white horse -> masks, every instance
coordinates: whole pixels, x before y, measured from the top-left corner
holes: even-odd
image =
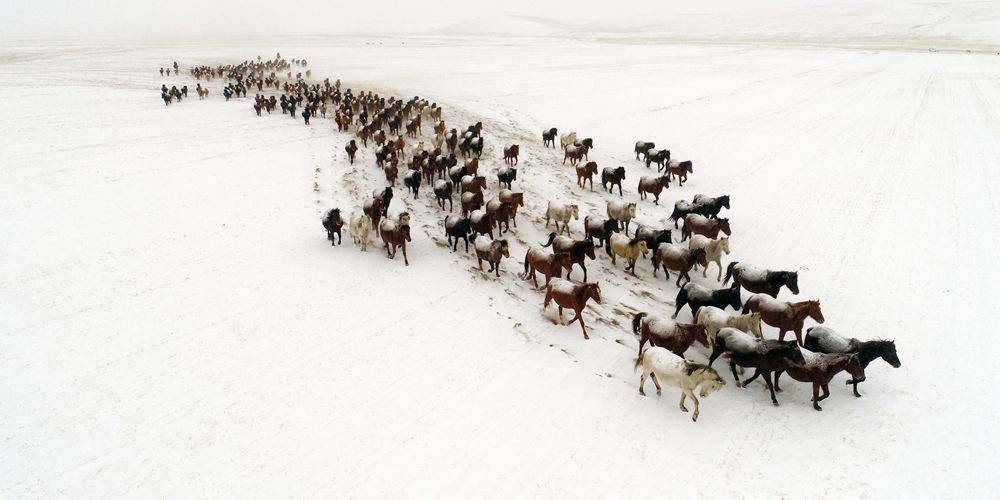
[[[372,229],[372,222],[369,216],[362,210],[356,209],[350,220],[349,230],[351,237],[355,244],[361,246],[361,251],[367,251],[367,244],[369,239],[369,235]]]
[[[713,306],[704,306],[699,309],[695,323],[705,327],[708,334],[710,344],[714,344],[717,333],[723,328],[730,327],[738,329],[742,331],[752,333],[757,339],[762,339],[761,326],[761,318],[759,313],[746,314],[740,315],[732,314]]]
[[[609,217],[619,221],[619,228],[623,228],[626,236],[628,235],[628,229],[631,219],[635,218],[636,212],[636,203],[628,203],[616,200],[614,201],[609,201],[606,208],[607,214]]]
[[[574,144],[577,138],[577,133],[574,131],[560,137],[561,146],[564,150],[570,145]]]
[[[442,148],[445,141],[446,135],[445,133],[440,133],[436,134],[433,140],[433,145],[434,143],[435,148]]]
[[[565,229],[566,233],[571,234],[568,226],[571,218],[579,220],[579,210],[578,205],[574,204],[567,205],[562,203],[549,201],[545,216],[546,220],[546,228],[550,221],[554,219],[558,235],[562,232],[558,223],[563,222],[562,229]]]
[[[649,251],[645,240],[629,238],[630,237],[616,233],[609,238],[608,252],[612,258],[612,263],[616,265],[616,256],[620,256],[626,259],[628,264],[626,270],[631,271],[632,276],[635,276],[635,266],[640,254],[645,258]]]
[[[645,395],[643,387],[647,376],[651,378],[657,389],[657,394],[661,394],[661,383],[677,387],[682,390],[679,404],[680,410],[684,412],[688,411],[684,404],[687,397],[691,398],[694,403],[693,421],[697,421],[699,414],[699,401],[693,392],[701,384],[700,396],[704,398],[723,387],[726,383],[715,370],[708,366],[689,362],[662,347],[650,347],[638,356],[643,368],[640,380],[639,394]]]
[[[419,143],[412,148],[411,152],[413,157],[420,156],[425,150],[425,146],[423,141],[419,141]]]
[[[700,247],[706,251],[706,260],[709,262],[715,262],[719,269],[717,281],[721,281],[722,277],[722,270],[721,257],[724,252],[727,256],[730,253],[728,236],[717,239],[712,239],[702,235],[693,235],[689,243],[689,249],[693,250]],[[703,272],[703,277],[707,277],[707,271],[708,267],[706,266]]]

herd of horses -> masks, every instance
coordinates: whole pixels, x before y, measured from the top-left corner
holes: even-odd
[[[574,313],[568,324],[579,322],[585,340],[590,338],[582,314],[589,302],[602,303],[601,284],[589,281],[587,261],[597,259],[601,247],[614,268],[621,258],[625,271],[636,277],[637,267],[648,259],[654,279],[660,270],[678,288],[670,318],[639,311],[633,316],[631,331],[640,340],[634,367],[641,370],[639,393],[649,377],[660,392],[661,383],[681,388],[680,409],[684,412],[687,397],[694,401],[693,421],[699,416],[698,387],[703,398],[727,384],[712,366],[719,357],[727,358],[736,387],[744,387],[762,376],[775,406],[781,374],[813,386],[813,408],[831,394],[828,385],[836,374],[846,371],[855,396],[861,397],[856,387],[866,379],[865,368],[879,357],[894,367],[900,366],[893,341],[851,339],[826,326],[819,300],[790,301],[777,298],[783,289],[798,296],[798,272],[768,269],[735,260],[727,263],[723,279],[723,255],[730,255],[731,224],[720,212],[730,209],[730,196],[695,195],[691,200],[677,200],[668,219],[673,227],[655,227],[636,222],[637,202],[624,200],[622,185],[628,172],[624,166],[601,168],[588,158],[595,141],[552,128],[542,131],[542,148],[561,146],[563,158],[575,171],[578,188],[594,190],[593,179],[600,171],[600,183],[609,197],[603,213],[584,214],[582,238],[573,238],[571,224],[581,218],[579,204],[547,199],[544,227],[555,226],[546,241],[525,250],[521,278],[544,290],[543,310],[554,301],[562,324],[564,309]],[[280,97],[257,94],[253,99],[256,115],[278,109],[294,118],[298,107],[306,124],[318,114],[324,119],[331,110],[338,132],[354,133],[344,149],[352,166],[360,147],[373,149],[375,164],[387,181],[364,198],[346,221],[339,207],[328,210],[321,221],[331,246],[342,245],[341,229],[347,224],[352,241],[365,252],[374,232],[390,260],[400,251],[408,267],[407,244],[412,242],[409,212],[389,213],[402,169],[404,196],[418,200],[421,185],[431,185],[449,250],[457,253],[461,242],[467,254],[471,244],[480,271],[500,277],[502,259],[511,257],[511,244],[503,236],[516,227],[518,210],[524,208],[524,192],[514,191],[521,145],[509,144],[502,146],[503,166],[496,170],[497,191],[488,197],[490,183],[480,171],[486,141],[482,121],[460,128],[446,126],[440,106],[418,96],[408,99],[342,88],[340,80],[310,83],[299,75],[282,79],[277,72],[306,61],[287,62],[278,54],[274,60],[250,60],[234,65],[192,68],[191,74],[199,79],[224,78],[226,97],[245,95],[248,88],[280,90]],[[670,149],[657,149],[654,142],[638,141],[634,147],[635,159],[650,170],[655,163],[659,175],[639,177],[637,190],[640,202],[650,197],[657,208],[661,194],[675,181],[681,186],[693,172],[693,162],[672,160]],[[691,272],[700,268],[704,280],[712,263],[717,266],[716,288],[695,282]],[[689,361],[697,343],[707,363]],[[777,329],[777,338],[764,338],[761,324]],[[689,323],[676,320],[686,305],[692,317]],[[753,375],[740,382],[741,369],[753,369]],[[425,143],[423,124],[429,121],[431,137]],[[580,282],[570,278],[576,267],[581,268]],[[796,340],[784,340],[789,331]],[[817,324],[806,328],[808,318]]]

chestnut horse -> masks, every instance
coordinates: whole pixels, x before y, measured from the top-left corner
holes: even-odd
[[[523,192],[514,192],[508,189],[501,189],[498,194],[500,201],[510,204],[510,219],[513,223],[515,227],[517,227],[516,220],[517,209],[524,206]]]
[[[637,190],[638,190],[641,199],[646,199],[647,193],[654,195],[654,204],[658,205],[658,201],[660,194],[664,188],[669,188],[669,178],[666,174],[662,176],[656,177],[644,176],[640,178]]]
[[[505,147],[503,151],[503,157],[504,161],[512,166],[518,164],[519,149],[519,145],[514,144],[508,147]]]
[[[752,293],[766,293],[776,298],[781,287],[786,285],[792,293],[797,295],[799,291],[797,280],[797,272],[764,270],[749,264],[732,261],[727,268],[727,273],[723,281],[724,286],[732,276],[735,286],[739,286]]]
[[[590,190],[593,191],[593,177],[596,173],[597,175],[598,167],[597,163],[592,161],[585,164],[579,164],[575,167],[578,180],[578,186],[585,189],[586,181],[590,180]]]
[[[874,360],[880,358],[895,368],[899,368],[901,363],[896,352],[896,347],[894,341],[877,339],[868,341],[862,341],[855,338],[848,338],[841,335],[830,328],[823,326],[817,326],[806,329],[805,348],[814,352],[836,354],[848,354],[857,353],[860,364],[863,370]],[[846,381],[848,385],[853,385],[853,392],[856,397],[862,397],[857,389],[857,384],[864,380],[855,380]]]
[[[670,276],[669,271],[674,271],[678,273],[678,277],[676,282],[676,286],[681,287],[681,278],[686,278],[689,283],[691,280],[689,272],[695,264],[699,264],[707,266],[706,254],[703,249],[697,249],[693,250],[672,244],[666,244],[659,247],[656,254],[656,258],[653,262],[653,272],[654,278],[660,265],[664,268],[665,277],[669,282]]]
[[[820,354],[803,351],[805,362],[801,364],[789,364],[785,370],[777,370],[774,374],[774,386],[776,391],[781,391],[779,384],[780,375],[785,371],[795,380],[812,384],[813,392],[813,408],[818,411],[823,411],[818,402],[830,396],[829,383],[836,374],[842,371],[846,371],[852,376],[852,380],[865,380],[865,373],[857,354]],[[818,395],[822,388],[823,396]]]
[[[536,276],[536,272],[541,272],[545,278],[545,285],[548,285],[553,276],[556,278],[561,278],[562,269],[565,269],[567,273],[571,272],[572,266],[572,259],[568,252],[554,254],[544,250],[532,246],[526,253],[524,261],[524,274],[520,277],[525,280],[530,279],[534,282],[535,290],[539,287]]]
[[[578,284],[559,278],[554,278],[546,287],[546,293],[543,305],[544,310],[554,300],[558,307],[560,324],[562,324],[562,313],[564,308],[573,310],[575,315],[565,326],[579,320],[585,340],[589,338],[581,313],[589,299],[593,299],[596,303],[601,304],[601,291],[598,283],[586,283]]]
[[[744,305],[743,312],[759,312],[764,323],[777,328],[779,332],[779,340],[783,340],[787,331],[794,331],[798,345],[804,346],[801,332],[806,317],[810,317],[821,324],[825,321],[821,309],[819,300],[792,302],[778,300],[766,294],[759,293],[751,296]]]
[[[671,320],[656,318],[645,319],[648,313],[641,312],[633,316],[632,325],[633,334],[640,336],[638,354],[641,358],[643,347],[647,341],[652,346],[665,348],[683,358],[685,353],[695,341],[708,348],[710,344],[705,327],[697,325],[677,323]],[[637,359],[636,366],[640,363]]]
[[[390,259],[394,259],[398,248],[402,248],[405,266],[408,266],[408,259],[406,249],[406,242],[411,241],[410,232],[410,226],[388,219],[383,219],[379,226],[379,232],[384,244],[387,254]],[[401,220],[405,214],[401,214],[400,216]]]
[[[695,214],[688,214],[685,218],[685,223],[682,229],[682,236],[681,241],[685,241],[694,234],[698,234],[714,239],[719,237],[720,232],[728,236],[732,234],[728,219],[723,218],[717,219],[710,219],[701,215]]]

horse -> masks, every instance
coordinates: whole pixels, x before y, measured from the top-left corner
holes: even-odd
[[[691,161],[675,162],[667,162],[666,169],[667,175],[669,175],[672,180],[676,176],[681,187],[687,179],[687,173],[693,173],[693,165]]]
[[[688,304],[693,318],[697,318],[699,309],[706,306],[713,306],[720,309],[731,307],[738,312],[742,307],[741,296],[738,288],[733,287],[711,290],[695,283],[687,283],[679,290],[675,300],[675,312],[672,317],[676,318],[683,306]]]
[[[857,354],[861,368],[865,370],[871,362],[878,358],[882,359],[894,368],[899,368],[901,363],[897,355],[894,341],[881,339],[866,341],[844,337],[829,327],[821,326],[817,326],[806,329],[805,348],[813,352],[833,354]],[[853,392],[856,397],[861,397],[856,386],[865,379],[855,379],[847,381],[848,385],[853,385]]]
[[[466,176],[470,175],[464,166],[455,166],[448,168],[447,173],[449,178],[455,186],[460,186],[461,179]]]
[[[480,192],[485,189],[487,189],[487,183],[485,177],[481,176],[466,175],[460,179],[461,193],[474,192]]]
[[[381,218],[383,213],[382,208],[382,204],[383,202],[381,197],[374,197],[365,201],[363,205],[363,212],[369,216],[372,222],[372,227],[377,227]]]
[[[641,177],[637,188],[641,199],[646,199],[646,194],[650,193],[654,195],[654,204],[658,205],[659,196],[664,188],[669,188],[669,177],[666,175],[654,177],[645,176]]]
[[[449,206],[448,209],[450,213],[453,209],[453,185],[451,181],[439,180],[435,183],[433,190],[434,190],[436,200],[443,211],[445,203],[447,201]]]
[[[795,333],[796,341],[800,346],[804,346],[801,332],[806,317],[810,317],[821,324],[825,321],[821,309],[819,300],[815,300],[795,302],[780,301],[766,294],[758,293],[750,297],[743,306],[743,313],[750,311],[759,312],[764,323],[779,329],[779,340],[783,340],[787,330]]]
[[[328,239],[332,245],[336,245],[338,241],[342,244],[342,239],[341,230],[344,223],[341,217],[340,209],[334,208],[328,211],[326,216],[322,221],[322,226],[326,229]]]
[[[723,218],[717,219],[710,219],[701,215],[695,214],[688,214],[685,218],[685,224],[682,230],[682,236],[681,241],[685,241],[694,234],[699,234],[714,239],[719,237],[720,232],[728,236],[732,234],[730,225],[728,219]]]
[[[705,248],[707,261],[717,263],[718,269],[718,274],[717,281],[721,281],[722,277],[722,272],[721,257],[724,252],[727,256],[730,252],[729,245],[729,238],[725,237],[718,239],[711,239],[702,235],[693,235],[689,241],[689,248],[693,249],[698,248]],[[708,267],[706,266],[703,272],[703,277],[707,277],[707,273]]]
[[[379,226],[379,232],[389,258],[394,259],[398,250],[401,246],[403,252],[405,265],[408,266],[408,259],[406,249],[406,242],[411,241],[410,232],[410,225],[399,223],[390,219],[383,219]],[[402,220],[402,213],[400,217]]]
[[[701,194],[696,194],[693,199],[693,212],[711,218],[718,218],[718,214],[722,208],[730,209],[730,196],[726,195],[715,197],[711,197]]]
[[[354,243],[360,246],[362,251],[367,251],[367,245],[370,232],[372,228],[372,222],[370,217],[363,212],[359,213],[356,213],[351,217],[349,229],[350,234]]]
[[[849,383],[854,380],[865,380],[865,372],[859,361],[857,353],[847,354],[834,354],[814,353],[802,350],[805,362],[801,364],[789,364],[785,370],[776,370],[774,374],[774,385],[776,391],[780,391],[779,381],[780,375],[786,371],[791,378],[801,382],[812,383],[813,393],[813,408],[818,411],[823,411],[818,402],[830,396],[829,383],[836,374],[842,371],[847,371],[853,379]],[[823,395],[818,394],[822,389]]]
[[[675,225],[675,229],[678,228],[678,221],[686,218],[687,214],[695,213],[696,205],[685,200],[679,200],[675,202],[673,211],[668,219],[673,221]]]
[[[499,277],[499,272],[500,262],[503,257],[509,257],[509,246],[507,241],[502,239],[490,241],[479,239],[475,243],[475,250],[480,271],[483,271],[482,264],[484,260],[489,263],[490,267],[489,272],[495,272],[496,277]]]
[[[407,172],[404,176],[403,182],[407,189],[413,193],[415,199],[417,199],[418,195],[419,188],[421,183],[422,175],[420,171],[411,171],[413,170]]]
[[[726,327],[721,329],[716,336],[712,352],[709,358],[709,367],[723,352],[728,352],[730,357],[730,368],[736,382],[737,387],[746,387],[758,376],[763,375],[769,390],[773,406],[778,406],[774,388],[771,377],[773,371],[785,369],[792,364],[799,364],[804,363],[803,354],[794,342],[786,342],[774,340],[759,340],[750,335],[735,328]],[[754,375],[741,384],[736,371],[737,365],[747,368],[755,368]]]
[[[542,132],[543,146],[547,147],[551,145],[552,148],[556,148],[554,144],[557,133],[558,133],[557,128],[554,127],[546,131],[544,129]]]
[[[351,165],[353,165],[358,148],[354,139],[351,139],[345,147],[345,151],[347,152],[349,159]]]
[[[524,206],[523,192],[514,192],[508,189],[501,189],[498,194],[500,201],[510,204],[510,219],[513,223],[515,227],[517,227],[516,218],[517,209]]]
[[[457,130],[453,128],[445,136],[445,142],[446,146],[450,153],[454,154],[456,149],[458,145],[458,135]]]
[[[635,266],[640,254],[644,257],[648,254],[648,249],[645,241],[637,238],[630,238],[627,236],[619,234],[612,234],[609,240],[609,245],[606,246],[607,252],[612,257],[612,264],[616,266],[616,256],[621,256],[626,259],[628,265],[625,269],[635,276]]]
[[[577,177],[578,186],[585,189],[586,181],[590,180],[590,187],[593,192],[593,177],[597,172],[598,167],[597,162],[578,163],[575,168]]]
[[[766,293],[776,298],[782,286],[786,286],[796,296],[799,292],[797,280],[798,276],[797,272],[764,270],[749,264],[733,261],[728,265],[726,275],[723,281],[724,286],[732,278],[735,286],[741,287],[752,293]]]
[[[578,284],[559,278],[555,278],[546,285],[546,293],[543,305],[543,309],[547,308],[553,300],[558,307],[560,324],[562,324],[562,313],[564,308],[573,310],[576,314],[565,326],[579,320],[585,340],[589,338],[581,313],[589,299],[593,299],[596,303],[601,304],[601,294],[599,284],[595,283],[586,283]]]
[[[700,397],[704,398],[717,391],[725,385],[724,381],[716,371],[708,366],[691,363],[660,347],[652,347],[638,357],[637,366],[641,363],[643,368],[640,380],[639,393],[644,396],[644,384],[647,376],[651,378],[657,389],[657,395],[661,393],[660,383],[667,384],[678,387],[682,390],[679,405],[681,412],[688,412],[684,404],[686,399],[690,397],[694,403],[694,411],[691,419],[696,422],[699,415],[699,401],[695,395],[695,390],[701,385]]]
[[[488,235],[492,241],[493,238],[492,231],[496,224],[492,214],[481,209],[471,211],[468,216],[473,233],[479,235]]]
[[[577,135],[575,131],[568,133],[560,137],[561,148],[565,150],[569,146],[573,144],[576,141]]]
[[[557,236],[556,233],[550,233],[548,241],[541,246],[546,247],[552,246],[554,253],[560,253],[565,252],[569,253],[573,264],[579,264],[583,271],[584,275],[583,281],[587,282],[587,270],[585,262],[587,258],[592,260],[596,259],[593,240],[574,240],[568,237],[562,236]],[[569,272],[566,277],[569,278]]]
[[[619,233],[618,221],[612,218],[605,219],[588,215],[584,220],[585,239],[596,239],[601,244],[596,247],[604,247],[608,239],[615,233]]]
[[[472,211],[482,208],[484,201],[484,197],[482,192],[476,192],[474,193],[462,193],[460,196],[460,204],[463,216],[467,216]]]
[[[454,215],[447,215],[444,220],[445,232],[449,246],[452,246],[452,251],[457,251],[457,246],[460,240],[465,240],[465,251],[468,252],[469,248],[469,235],[472,231],[469,218],[461,217]],[[454,243],[451,242],[454,238]]]
[[[500,168],[497,173],[498,179],[498,183],[501,188],[506,184],[507,188],[512,188],[512,182],[516,180],[517,176],[517,168],[505,167]]]
[[[565,269],[567,274],[571,272],[573,263],[571,256],[568,252],[558,253],[551,253],[535,247],[531,247],[526,253],[524,261],[524,273],[522,279],[533,279],[535,290],[539,287],[536,276],[536,272],[541,272],[545,278],[545,285],[548,285],[553,276],[556,278],[561,278],[561,270]]]
[[[570,145],[564,149],[564,157],[563,164],[565,164],[567,159],[570,160],[570,165],[574,166],[582,160],[587,155],[588,149],[586,146],[582,145],[578,146],[574,145]]]
[[[587,151],[594,149],[593,144],[593,138],[586,138],[582,140],[575,140],[573,144],[577,146],[586,146]],[[584,152],[586,158],[586,151],[585,153]]]
[[[624,230],[626,235],[628,235],[628,230],[631,220],[636,216],[636,204],[613,200],[608,202],[606,206],[606,212],[609,217],[619,221],[620,225]]]
[[[655,142],[636,141],[634,151],[636,156],[636,160],[640,160],[639,159],[640,154],[645,155],[647,154],[649,150],[655,148]]]
[[[638,225],[634,235],[637,238],[643,239],[647,243],[647,247],[651,253],[651,262],[655,261],[655,254],[660,245],[664,243],[672,243],[672,236],[671,231],[666,229],[658,230],[648,227],[642,225]]]
[[[662,171],[665,162],[669,162],[670,158],[670,150],[659,150],[651,149],[647,151],[645,158],[645,164],[647,168],[650,168],[651,163],[656,163],[658,167],[658,172]]]
[[[463,165],[466,173],[466,175],[477,176],[478,174],[479,162],[479,158],[471,158],[465,160]]]
[[[695,323],[705,327],[709,338],[713,343],[717,334],[721,329],[726,327],[735,328],[741,331],[752,334],[758,339],[763,339],[761,328],[761,318],[759,313],[744,314],[740,315],[727,313],[722,309],[711,305],[707,305],[699,309],[695,317]]]
[[[694,265],[699,263],[706,266],[705,251],[702,249],[691,250],[674,244],[668,244],[659,246],[653,262],[653,271],[654,278],[660,265],[664,267],[665,279],[669,281],[670,277],[669,271],[674,270],[679,274],[675,286],[681,287],[681,278],[686,278],[690,282],[689,272]]]
[[[398,176],[398,166],[390,164],[383,167],[383,169],[386,179],[390,186],[395,186],[395,183]]]
[[[562,233],[564,229],[567,234],[571,234],[569,227],[569,222],[571,218],[579,220],[579,207],[575,204],[571,204],[567,205],[562,203],[549,201],[545,216],[546,222],[545,226],[547,227],[551,220],[555,222],[557,233]],[[559,224],[560,222],[564,223],[561,230]]]
[[[497,226],[498,234],[502,234],[510,231],[510,225],[509,221],[510,215],[510,203],[502,201],[495,197],[486,203],[486,211],[491,215]]]
[[[607,167],[602,170],[601,182],[606,191],[610,193],[613,192],[613,188],[616,184],[619,188],[619,193],[622,197],[622,182],[625,178],[625,168],[621,166],[615,168]]]
[[[505,162],[513,166],[518,163],[519,149],[519,145],[515,144],[504,148],[503,153],[503,157]]]
[[[393,192],[392,187],[385,187],[381,192],[377,189],[373,191],[373,198],[380,198],[382,201],[381,206],[381,210],[382,216],[387,216],[389,206],[393,197]]]
[[[696,342],[707,348],[711,346],[706,330],[703,326],[692,324],[681,324],[670,320],[658,318],[650,318],[646,319],[647,313],[641,312],[634,315],[632,322],[632,330],[635,335],[640,336],[639,347],[639,354],[641,358],[644,344],[648,341],[651,346],[666,348],[673,353],[683,358],[686,351]]]

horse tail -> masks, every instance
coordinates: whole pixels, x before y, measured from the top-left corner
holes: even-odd
[[[632,328],[634,335],[639,335],[640,331],[641,322],[642,318],[648,314],[644,312],[641,312],[634,315],[632,322]]]
[[[543,247],[547,247],[551,246],[556,236],[556,232],[551,232],[549,235],[548,241],[546,243],[542,243],[541,246]]]
[[[739,261],[733,261],[728,265],[726,275],[723,281],[723,285],[726,285],[733,276],[734,269],[738,262]],[[734,283],[735,285],[735,278]]]
[[[687,304],[687,294],[684,287],[679,290],[675,299],[676,311],[673,317],[676,318],[677,314],[683,306]]]
[[[524,274],[522,278],[523,279],[527,279],[527,278],[529,274],[529,257],[530,249],[526,254],[524,260]]]

